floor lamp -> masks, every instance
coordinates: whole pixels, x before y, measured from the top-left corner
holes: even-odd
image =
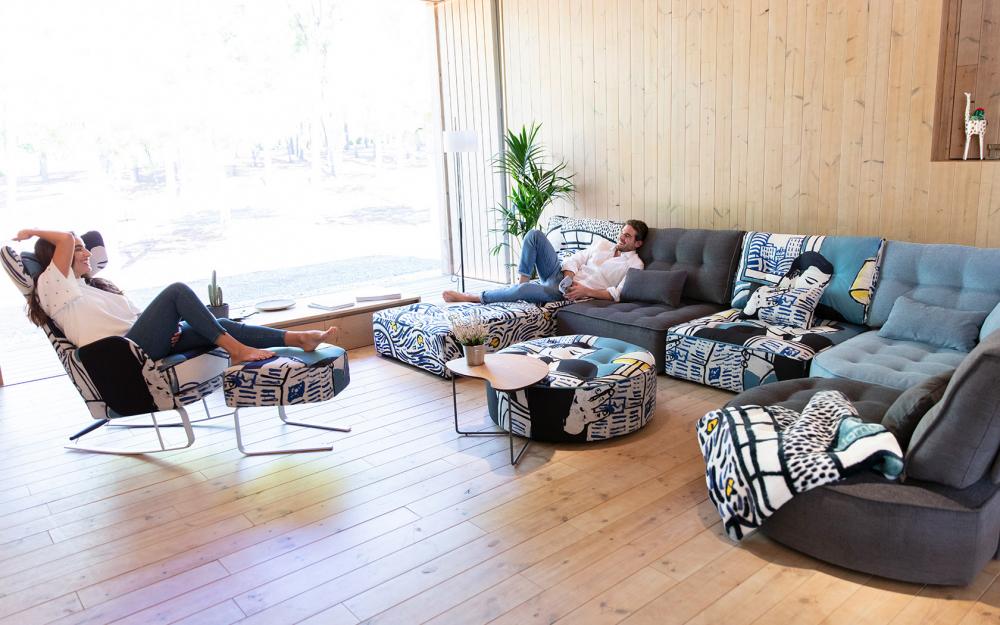
[[[443,148],[445,153],[457,155],[453,158],[456,174],[456,187],[458,199],[458,229],[460,264],[460,291],[465,292],[464,243],[461,162],[457,154],[474,152],[478,150],[478,134],[473,130],[463,130],[459,131],[443,131]]]

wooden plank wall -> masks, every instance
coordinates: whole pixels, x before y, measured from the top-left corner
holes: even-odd
[[[636,216],[655,226],[755,229],[795,233],[870,234],[911,241],[1000,246],[1000,162],[930,162],[943,0],[502,0],[506,108],[509,127],[541,121],[544,142],[576,172],[579,190],[574,203],[555,206],[551,212],[623,219]],[[444,7],[465,6],[474,0],[453,0]]]

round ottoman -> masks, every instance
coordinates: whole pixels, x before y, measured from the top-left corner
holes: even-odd
[[[643,348],[619,340],[586,335],[571,335],[536,339],[516,344],[499,351],[503,354],[523,354],[548,363],[550,374],[539,383],[515,393],[498,392],[487,386],[489,416],[506,430],[508,424],[499,422],[497,414],[508,415],[506,402],[510,402],[513,434],[547,442],[579,442],[603,440],[631,433],[643,427],[652,416],[655,409],[657,380],[654,356]]]

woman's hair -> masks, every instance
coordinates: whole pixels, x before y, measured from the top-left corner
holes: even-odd
[[[30,320],[37,326],[43,326],[50,320],[41,305],[37,292],[37,280],[41,273],[35,277],[35,285],[32,289],[27,305],[27,313]],[[34,248],[34,253],[42,272],[51,264],[55,249],[55,245],[43,239],[39,238],[36,242]],[[85,275],[83,277],[87,285],[119,295],[123,292],[110,281]]]

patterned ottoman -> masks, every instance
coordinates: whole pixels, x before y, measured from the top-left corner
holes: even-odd
[[[451,331],[450,316],[478,316],[489,328],[488,351],[495,351],[515,343],[553,334],[556,326],[555,311],[571,302],[554,302],[540,306],[524,302],[487,304],[454,304],[445,306],[423,303],[379,311],[373,315],[373,332],[376,351],[380,354],[420,368],[446,378],[451,377],[444,364],[448,361],[462,356],[461,348]]]
[[[510,402],[514,434],[536,440],[551,442],[579,442],[603,440],[631,433],[643,427],[653,415],[656,402],[656,369],[654,356],[640,347],[618,340],[585,335],[572,335],[537,339],[514,345],[499,352],[533,356],[549,364],[550,374],[538,384],[513,394],[498,392],[488,386],[488,405],[491,418],[506,430],[506,425],[498,422],[497,414],[507,414],[506,402]]]
[[[289,421],[286,417],[284,406],[320,402],[330,399],[346,388],[350,380],[347,353],[343,348],[328,345],[309,353],[297,348],[273,348],[276,357],[261,361],[246,362],[227,368],[222,379],[226,405],[233,407],[238,448],[247,455],[312,451],[327,451],[333,448],[328,446],[315,448],[249,452],[244,448],[238,415],[240,408],[276,406],[281,420],[288,424],[332,431],[347,432],[351,428],[341,428]]]

